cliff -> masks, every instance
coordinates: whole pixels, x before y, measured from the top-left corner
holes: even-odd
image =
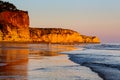
[[[30,39],[30,37],[29,34],[30,36],[29,31],[29,17],[27,12],[25,11],[15,10],[17,11],[6,11],[0,12],[0,41],[29,41]]]
[[[101,41],[96,37],[82,35],[75,31],[67,29],[55,28],[29,28],[29,17],[28,12],[19,10],[12,4],[8,2],[0,1],[0,41],[14,42],[18,41],[16,42],[37,42],[54,43],[98,43]]]
[[[25,11],[15,10],[17,11],[6,11],[0,12],[0,41],[5,41],[12,42],[16,41],[21,42],[28,42],[28,41],[33,42],[37,42],[54,43],[98,43],[101,41],[96,37],[82,35],[75,31],[67,29],[55,28],[29,28],[29,17],[27,12]]]
[[[30,36],[33,42],[35,41],[36,43],[36,41],[40,42],[51,43],[99,43],[100,41],[97,37],[93,36],[92,38],[92,36],[88,36],[82,35],[75,31],[67,29],[55,28],[30,28]]]

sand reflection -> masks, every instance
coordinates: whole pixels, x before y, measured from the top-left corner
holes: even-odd
[[[74,46],[66,45],[59,45],[55,44],[51,45],[43,44],[29,44],[7,43],[3,43],[1,44],[0,45],[0,80],[22,80],[33,79],[29,76],[32,75],[34,75],[34,73],[31,73],[31,69],[33,69],[35,65],[34,63],[36,63],[37,67],[38,66],[42,65],[38,62],[37,64],[37,61],[39,61],[45,64],[49,64],[50,63],[45,62],[44,59],[45,56],[53,58],[50,56],[58,56],[59,59],[59,56],[57,55],[61,55],[63,54],[59,54],[59,52],[72,50],[75,49]],[[57,65],[61,63],[61,62],[63,63],[64,61],[60,61],[60,62],[55,60],[56,63],[55,64]],[[49,67],[50,66],[46,65],[45,67]],[[37,71],[37,73],[42,73],[38,71]],[[29,62],[28,60],[29,58]]]
[[[27,70],[28,56],[28,52],[29,52],[27,44],[20,44],[6,43],[2,43],[4,44],[0,44],[0,80],[2,79],[3,80],[26,80],[27,78]]]
[[[53,44],[50,45],[46,44],[38,44],[40,45],[36,44],[31,44],[30,47],[29,51],[29,55],[30,57],[35,56],[43,57],[44,56],[56,56],[61,55],[63,54],[59,54],[59,52],[66,51],[73,50],[76,48],[73,46],[67,45]]]

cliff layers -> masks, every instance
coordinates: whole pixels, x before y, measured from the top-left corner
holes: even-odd
[[[96,37],[82,35],[75,31],[67,29],[55,28],[29,28],[29,17],[27,12],[23,11],[16,10],[18,11],[6,11],[0,12],[0,41],[6,41],[11,42],[15,41],[20,42],[26,42],[28,41],[33,42],[37,42],[54,43],[98,43],[101,41]]]
[[[30,37],[29,34],[30,36],[29,31],[29,18],[28,13],[24,11],[18,11],[20,10],[16,11],[6,11],[0,12],[0,41],[29,41],[30,39]]]
[[[36,41],[40,42],[53,43],[99,43],[100,41],[97,37],[93,36],[95,37],[82,35],[75,31],[67,29],[55,28],[30,28],[30,36],[33,42],[34,40],[36,43]]]

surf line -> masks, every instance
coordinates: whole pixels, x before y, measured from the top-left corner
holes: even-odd
[[[74,56],[76,54],[68,54],[69,58],[69,60],[70,60],[75,63],[80,64],[78,65],[84,66],[88,68],[92,71],[98,75],[98,77],[102,78],[100,79],[106,80],[105,76],[103,74],[96,70],[91,66],[89,66],[93,64],[91,63],[89,63],[85,62],[81,63],[77,60],[76,60]]]

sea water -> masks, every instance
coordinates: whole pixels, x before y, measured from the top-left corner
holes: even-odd
[[[94,72],[100,76],[98,77],[100,77],[104,80],[120,80],[120,44],[91,44],[93,45],[88,45],[84,47],[83,48],[82,50],[80,49],[68,52],[64,52],[64,53],[69,55],[69,59],[74,62],[81,65],[81,66],[85,66],[89,68]]]
[[[34,44],[28,43],[30,44],[18,43],[3,43],[5,44],[0,44],[0,80],[120,80],[120,76],[119,78],[120,72],[120,44],[102,44],[74,45],[64,45],[56,44],[52,45],[42,44]]]

